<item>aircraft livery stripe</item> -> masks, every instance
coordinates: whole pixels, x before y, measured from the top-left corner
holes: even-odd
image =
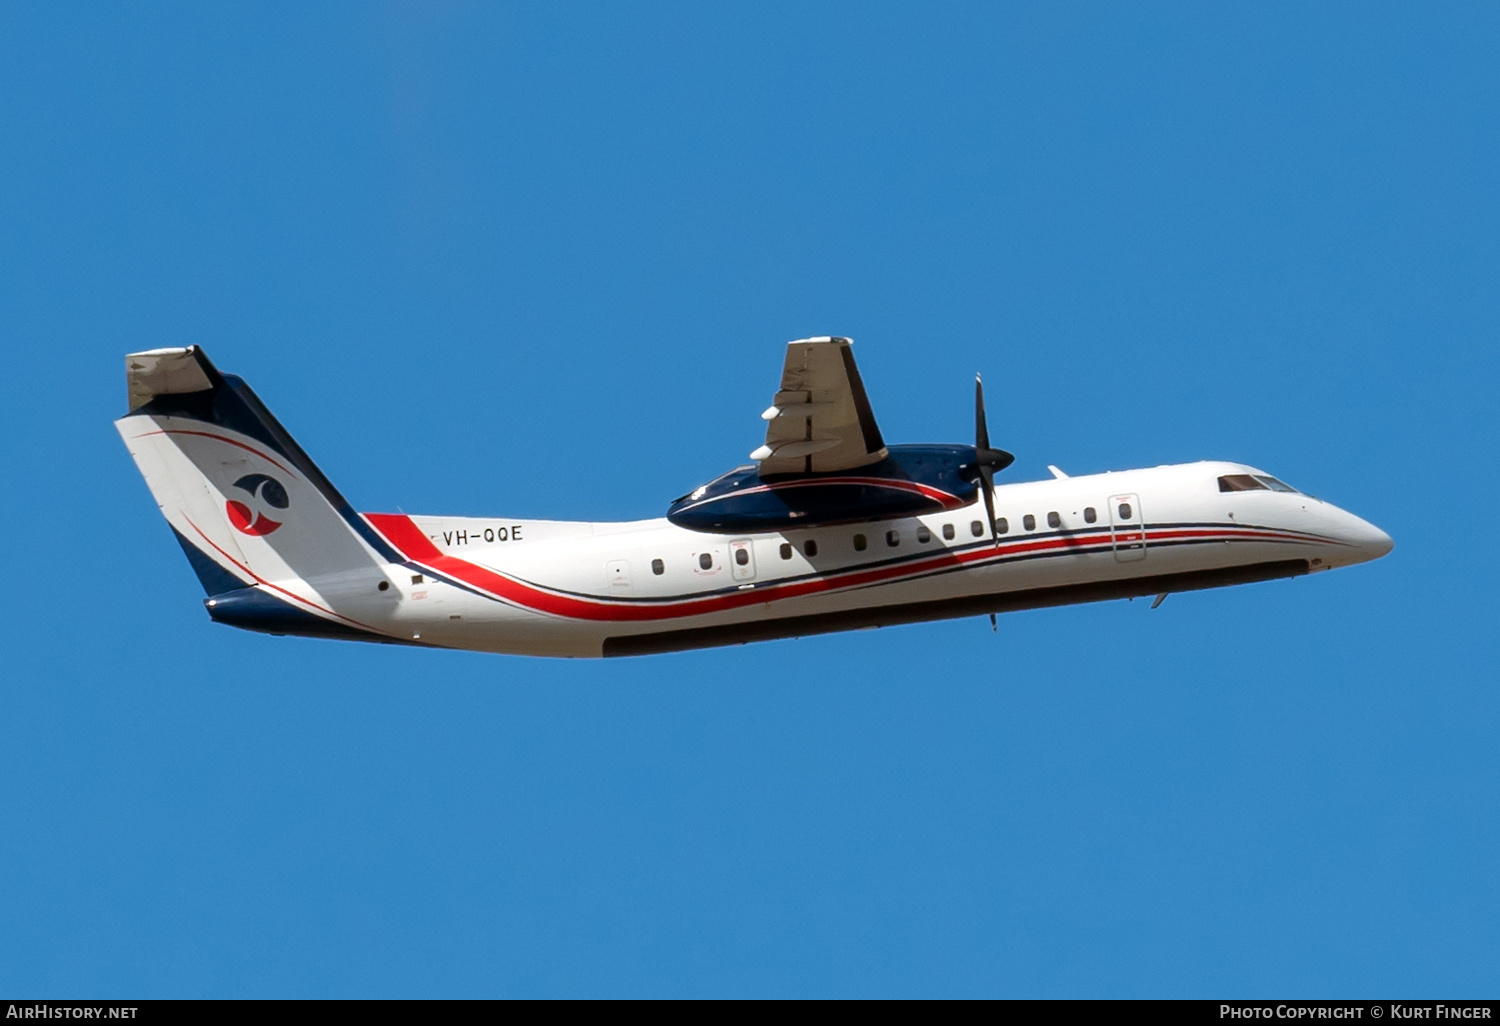
[[[1031,556],[1106,551],[1113,543],[1107,533],[1080,539],[1066,535],[1018,541],[995,547],[983,545],[964,550],[947,550],[879,567],[853,568],[831,574],[694,597],[626,601],[559,592],[444,553],[407,516],[396,514],[366,514],[366,518],[409,560],[488,595],[525,608],[554,615],[592,621],[653,621],[701,615],[820,593],[894,583],[935,572]],[[1148,530],[1147,544],[1157,541],[1181,543],[1219,541],[1282,541],[1305,543],[1325,541],[1316,537],[1256,528],[1221,529]]]
[[[721,498],[765,491],[778,491],[798,488],[828,486],[862,486],[887,488],[918,493],[925,497],[944,504],[961,500],[954,494],[919,482],[867,477],[841,477],[837,478],[775,482],[731,493]]]
[[[141,438],[157,435],[186,435],[207,438],[223,442],[254,454],[289,475],[298,474],[318,491],[336,512],[382,559],[396,562],[398,555],[364,520],[338,492],[330,487],[326,490],[317,482],[298,470],[293,470],[258,448],[241,441],[213,432],[175,428],[169,428],[141,433],[132,437]]]
[[[731,498],[801,488],[824,487],[875,487],[918,494],[951,510],[967,505],[967,501],[949,492],[918,482],[884,478],[844,477],[776,482],[758,485],[710,497],[684,507],[680,512],[690,510],[706,504],[715,503]]]
[[[848,576],[886,567],[902,567],[914,579],[966,568],[968,562],[995,564],[1051,556],[1107,551],[1114,546],[1108,526],[1014,537],[994,548],[989,540],[946,549],[929,550],[847,568],[762,582],[753,590],[767,602],[783,596],[787,586],[809,580],[830,581],[832,587],[846,587]],[[1282,541],[1298,543],[1329,543],[1327,538],[1255,527],[1233,530],[1210,524],[1165,524],[1147,528],[1149,546],[1199,544],[1211,541]],[[627,604],[662,606],[675,602],[719,595],[743,595],[742,586],[735,584],[714,591],[654,597],[601,596],[538,585],[548,591],[587,600]],[[965,553],[960,561],[946,560],[936,570],[930,569],[934,556],[953,555]],[[869,587],[905,581],[878,580],[868,583],[856,582],[849,587]],[[1123,542],[1132,544],[1140,529],[1119,535]],[[472,591],[478,590],[450,580]]]
[[[300,604],[309,607],[328,618],[339,620],[382,638],[388,636],[375,628],[329,609],[262,578],[246,565],[237,560],[214,542],[199,526],[183,513],[183,518],[206,543],[237,568],[252,578],[260,585],[280,593]]]
[[[606,621],[662,620],[719,612],[770,601],[878,582],[907,575],[912,570],[904,564],[844,575],[836,580],[821,578],[736,592],[648,605],[614,602],[552,592],[467,561],[443,554],[405,515],[367,514],[367,518],[397,547],[405,551],[409,559],[525,608],[576,619]],[[956,564],[973,558],[973,554],[947,553],[925,561],[928,566]]]
[[[145,432],[133,437],[140,438],[156,435],[172,435],[177,434],[204,437],[224,442],[254,454],[287,473],[293,473],[277,460],[252,446],[217,433],[183,429],[163,429],[155,431]]]

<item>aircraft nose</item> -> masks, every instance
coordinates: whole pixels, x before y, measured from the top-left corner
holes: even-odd
[[[1346,514],[1349,522],[1342,533],[1344,541],[1354,547],[1358,553],[1361,561],[1376,560],[1392,551],[1394,544],[1392,538],[1384,531],[1372,524],[1352,514]]]

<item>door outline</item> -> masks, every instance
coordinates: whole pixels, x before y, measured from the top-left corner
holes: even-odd
[[[756,576],[753,542],[749,540],[738,540],[729,542],[730,555],[729,559],[732,576],[735,581],[752,581]],[[739,557],[740,552],[745,553],[745,563],[741,563]]]
[[[1108,499],[1111,530],[1111,540],[1116,560],[1120,562],[1136,561],[1146,558],[1147,544],[1143,515],[1138,494],[1113,495]],[[1132,515],[1128,518],[1121,516],[1123,503]]]

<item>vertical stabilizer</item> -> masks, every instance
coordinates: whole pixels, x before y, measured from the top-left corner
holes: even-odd
[[[228,609],[258,609],[266,622],[285,629],[313,616],[309,630],[277,629],[277,633],[348,634],[352,628],[371,629],[346,613],[366,610],[389,590],[387,567],[400,559],[345,500],[242,379],[220,373],[197,346],[130,354],[126,360],[129,413],[115,423],[160,509],[177,536],[209,597],[210,614],[230,623]]]

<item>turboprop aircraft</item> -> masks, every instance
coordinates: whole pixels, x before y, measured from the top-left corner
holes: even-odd
[[[1153,609],[1169,593],[1298,576],[1376,559],[1392,549],[1391,539],[1374,525],[1247,465],[1203,462],[1071,477],[1052,467],[1052,479],[996,486],[994,478],[1014,457],[990,445],[982,389],[977,378],[973,445],[886,445],[845,337],[818,337],[788,343],[780,385],[765,413],[766,441],[741,465],[672,502],[664,518],[614,523],[358,513],[240,378],[220,373],[197,346],[127,355],[129,413],[115,424],[208,595],[204,603],[212,620],[252,631],[533,655],[588,657],[644,654],[975,615],[1032,608],[1154,595]]]

